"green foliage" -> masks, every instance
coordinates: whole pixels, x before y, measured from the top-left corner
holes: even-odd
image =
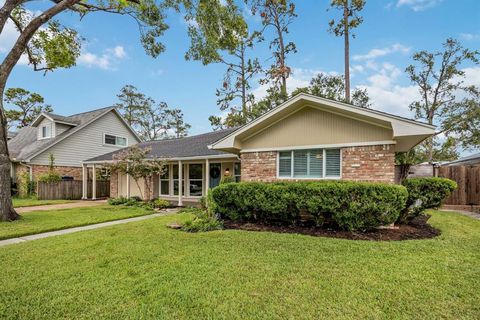
[[[41,182],[50,183],[54,183],[59,182],[62,180],[60,175],[57,175],[59,174],[52,172],[50,172],[39,176],[38,180]]]
[[[289,27],[293,22],[297,16],[295,9],[295,3],[290,0],[274,1],[252,0],[252,15],[258,15],[264,28],[272,30],[273,37],[269,43],[269,48],[272,52],[272,57],[274,62],[266,72],[266,78],[261,80],[261,84],[273,83],[272,88],[278,91],[282,100],[286,100],[288,96],[286,83],[287,79],[291,73],[291,69],[287,62],[287,58],[289,54],[297,52],[296,46],[293,41],[287,41],[287,36],[289,33]]]
[[[405,206],[407,195],[406,189],[401,186],[376,183],[368,183],[337,181],[323,181],[319,182],[280,182],[274,183],[244,182],[232,184],[224,184],[212,189],[208,204],[213,204],[213,210],[223,217],[234,220],[277,222],[287,224],[292,224],[301,220],[300,215],[306,212],[319,224],[331,220],[338,228],[346,230],[363,230],[370,229],[395,222]]]
[[[121,205],[129,207],[136,207],[145,209],[149,210],[153,210],[154,206],[154,203],[146,202],[142,201],[140,198],[136,197],[131,197],[129,198],[121,196],[122,197],[114,198],[109,198],[107,201],[108,204],[116,206]]]
[[[61,176],[55,172],[55,160],[54,156],[51,152],[49,155],[49,166],[48,164],[49,169],[48,173],[44,174],[39,177],[39,181],[49,183],[61,182]]]
[[[151,141],[170,137],[169,131],[172,130],[174,133],[174,137],[182,137],[187,135],[188,130],[191,126],[184,121],[184,116],[180,109],[173,109],[169,107],[167,103],[163,102],[158,103],[153,99],[138,91],[136,87],[132,85],[125,85],[117,96],[120,101],[114,105],[123,116],[129,125],[133,127],[139,134],[144,141]]]
[[[53,111],[52,107],[48,105],[44,105],[44,98],[37,93],[31,92],[22,88],[10,88],[5,91],[5,102],[10,105],[9,109],[4,111],[7,119],[7,127],[10,128],[14,126],[18,129],[28,126],[39,116],[41,112],[51,112]]]
[[[170,201],[163,199],[156,199],[152,202],[154,207],[158,209],[164,209],[170,207],[171,205]]]
[[[219,230],[223,228],[223,223],[207,212],[201,209],[195,208],[190,208],[180,211],[183,213],[189,213],[194,214],[195,217],[193,219],[185,221],[182,226],[182,230],[188,232],[204,232],[216,230]]]
[[[28,172],[23,172],[18,175],[17,179],[17,183],[18,193],[21,198],[29,197],[36,194],[36,182],[30,179],[30,176]]]
[[[223,176],[221,179],[220,184],[233,183],[237,182],[236,181],[234,176]]]
[[[309,87],[298,88],[290,94],[292,97],[302,92],[305,93],[332,100],[348,103],[345,98],[345,77],[342,75],[331,75],[320,73],[311,79]],[[370,99],[366,90],[357,88],[353,90],[350,103],[353,105],[367,108],[371,106]]]
[[[424,213],[426,209],[436,209],[440,207],[445,198],[447,198],[457,187],[456,182],[445,178],[430,177],[426,178],[411,178],[403,180],[403,185],[407,188],[408,194],[406,206],[399,218],[399,221],[405,222],[414,218]]]
[[[443,43],[443,50],[432,52],[423,50],[415,53],[413,57],[414,63],[408,66],[405,70],[413,84],[418,86],[420,99],[410,104],[410,110],[415,111],[415,118],[437,126],[437,132],[448,136],[453,135],[464,148],[471,149],[475,144],[470,143],[477,141],[480,136],[480,121],[474,117],[479,113],[478,109],[480,98],[480,87],[473,85],[466,85],[464,65],[468,63],[479,64],[480,51],[467,49],[457,40],[450,38]],[[426,140],[426,148],[429,162],[433,161],[434,136]]]
[[[333,19],[329,22],[329,32],[333,33],[336,36],[344,36],[346,31],[345,26],[346,24],[348,31],[357,27],[363,22],[363,17],[359,16],[359,12],[363,10],[366,2],[365,0],[331,0],[331,7],[337,9],[342,12],[341,18],[337,20]],[[347,8],[347,22],[345,25],[345,19],[344,15],[345,5]]]

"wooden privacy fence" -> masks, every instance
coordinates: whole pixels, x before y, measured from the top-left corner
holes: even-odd
[[[81,199],[82,195],[82,181],[78,180],[71,180],[69,181],[63,181],[52,183],[38,182],[37,195],[38,199],[43,200],[55,200],[59,199],[68,200],[77,200]],[[96,181],[96,197],[99,198],[109,197],[110,193],[110,181]],[[92,181],[87,181],[87,198],[92,198]]]
[[[445,166],[438,169],[438,176],[450,179],[456,181],[459,187],[452,193],[452,195],[445,200],[445,204],[450,205],[480,205],[480,166]]]

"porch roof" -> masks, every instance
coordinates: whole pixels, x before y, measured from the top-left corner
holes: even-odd
[[[236,128],[232,128],[230,129],[220,130],[212,132],[188,137],[144,142],[137,144],[138,147],[151,149],[149,156],[151,158],[162,158],[175,159],[203,157],[219,157],[223,156],[228,157],[236,156],[234,154],[218,150],[209,149],[208,146],[236,130]],[[128,148],[128,147],[83,161],[86,163],[95,163],[108,162],[113,160],[114,155]]]

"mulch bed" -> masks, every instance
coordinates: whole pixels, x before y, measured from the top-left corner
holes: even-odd
[[[355,240],[388,241],[396,241],[418,239],[426,239],[433,238],[441,234],[441,231],[426,223],[430,216],[421,216],[408,224],[402,225],[398,225],[396,229],[380,229],[363,232],[356,232],[340,231],[331,229],[314,227],[300,226],[292,226],[270,225],[258,222],[257,223],[234,221],[228,220],[224,221],[224,225],[225,229],[235,229],[249,231],[267,231],[281,233],[293,233],[321,237],[328,237]]]

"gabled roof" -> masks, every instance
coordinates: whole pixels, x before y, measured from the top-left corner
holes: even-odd
[[[230,156],[235,157],[236,155],[221,151],[209,149],[208,145],[224,137],[234,131],[235,128],[231,129],[226,129],[198,135],[181,138],[160,140],[138,143],[140,144],[135,145],[141,148],[151,148],[149,155],[150,158],[168,159],[183,159],[199,157],[203,157]],[[128,147],[83,161],[86,163],[93,162],[99,162],[112,161],[115,155],[127,149]]]
[[[137,134],[125,121],[114,107],[108,107],[68,116],[61,116],[49,113],[43,113],[33,122],[35,123],[41,117],[46,117],[53,121],[52,119],[58,119],[55,121],[74,125],[72,127],[72,128],[50,139],[37,140],[37,128],[33,126],[26,127],[21,129],[14,138],[9,141],[8,145],[11,158],[16,161],[27,161],[71,135],[79,131],[97,119],[111,111],[115,112],[136,137],[141,141],[140,137]]]
[[[53,122],[65,124],[73,126],[76,126],[80,123],[71,119],[71,116],[64,116],[48,112],[43,112],[32,122],[31,126],[34,127],[38,126],[43,119],[46,118]]]
[[[435,126],[380,111],[356,106],[303,93],[300,93],[260,117],[241,127],[235,131],[209,146],[209,148],[231,152],[237,152],[241,150],[241,145],[240,140],[273,124],[289,115],[293,112],[308,105],[329,112],[371,123],[380,126],[391,128],[393,132],[393,137],[397,144],[397,151],[407,151],[414,146],[428,137],[435,133]]]

